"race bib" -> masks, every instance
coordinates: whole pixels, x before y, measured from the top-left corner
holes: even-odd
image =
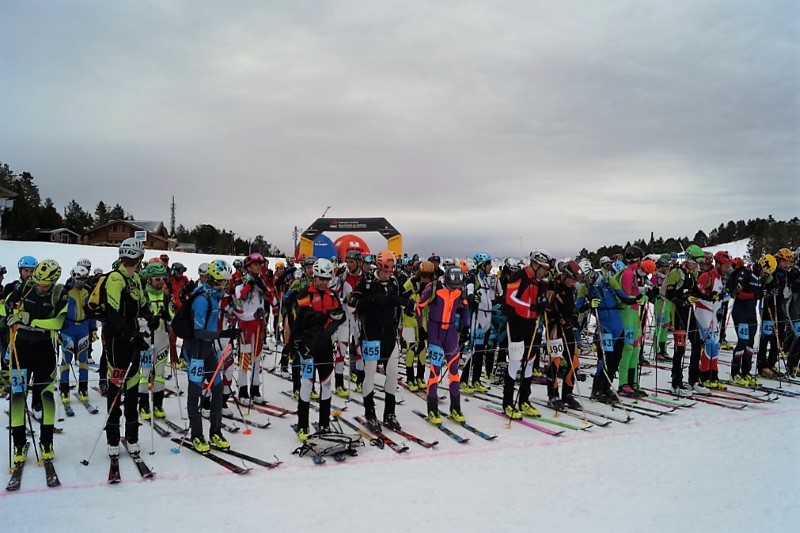
[[[551,339],[547,341],[547,349],[549,354],[551,358],[564,356],[564,348],[563,339],[559,338],[557,339]]]
[[[148,370],[152,368],[153,360],[153,355],[152,350],[141,351],[140,360],[140,367],[144,370]]]
[[[203,359],[195,358],[191,358],[189,362],[188,369],[188,378],[190,382],[198,384],[202,383],[204,376],[204,363]]]
[[[87,336],[79,340],[78,345],[77,352],[79,353],[87,350],[89,346],[89,337]]]
[[[737,327],[737,337],[742,340],[749,340],[749,327],[747,323],[740,323]]]
[[[27,369],[11,369],[11,388],[13,394],[18,394],[25,393],[27,389],[28,380],[27,379]]]
[[[624,334],[624,341],[626,345],[633,345],[634,343],[634,333],[633,329],[629,328],[624,328],[623,332]]]
[[[365,340],[362,343],[362,359],[365,361],[377,361],[380,359],[381,351],[380,340],[371,341]]]
[[[762,335],[767,336],[769,336],[773,334],[774,330],[774,325],[773,321],[769,320],[764,320],[762,323],[762,327],[761,331]]]
[[[445,358],[443,348],[437,345],[429,344],[428,347],[427,357],[430,364],[436,367],[442,367]]]
[[[301,359],[300,365],[301,373],[302,377],[306,379],[313,379],[314,375],[314,361],[311,357],[306,359]]]
[[[793,324],[794,329],[796,337],[800,337],[800,320],[796,321],[794,321]]]
[[[602,348],[603,352],[613,352],[614,348],[614,341],[613,337],[611,333],[603,333],[601,337],[602,337]]]
[[[120,387],[125,379],[127,373],[127,369],[123,368],[111,368],[111,374],[108,379],[116,386]]]
[[[473,335],[473,345],[477,347],[478,346],[482,346],[484,343],[484,330],[479,326],[474,329]]]
[[[157,354],[156,359],[156,364],[159,365],[164,362],[167,358],[169,353],[169,347],[165,347],[162,351]]]

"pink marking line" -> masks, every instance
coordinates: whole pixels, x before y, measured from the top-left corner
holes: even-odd
[[[620,438],[653,433],[668,433],[681,430],[701,429],[705,431],[710,427],[733,423],[740,424],[747,423],[766,416],[778,416],[800,412],[800,406],[765,411],[733,412],[727,416],[701,420],[695,419],[680,423],[678,418],[673,418],[670,424],[650,424],[646,427],[616,431],[605,429],[596,432],[584,431],[565,434],[565,439],[535,438],[520,442],[496,442],[485,446],[460,445],[445,449],[418,450],[424,453],[415,453],[411,451],[401,454],[392,454],[380,453],[373,456],[358,456],[339,463],[329,458],[324,466],[316,465],[306,457],[282,465],[276,469],[280,471],[305,470],[335,467],[356,467],[363,464],[386,464],[399,461],[437,460],[443,457],[475,456],[490,453],[500,453],[504,450],[527,450],[555,446],[573,446],[587,440],[600,440]],[[62,485],[57,488],[42,487],[9,492],[0,492],[0,499],[21,495],[52,493],[57,491],[89,489],[108,485],[105,481],[98,482]],[[210,472],[192,475],[157,475],[153,480],[139,479],[124,480],[122,484],[137,483],[149,483],[161,481],[184,481],[195,479],[213,478],[238,475],[225,470],[218,472]],[[256,466],[249,475],[275,475],[260,470],[268,470]],[[515,427],[517,433],[521,433],[524,427]]]

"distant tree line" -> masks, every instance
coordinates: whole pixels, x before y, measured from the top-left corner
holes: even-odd
[[[785,246],[794,250],[800,245],[800,219],[795,217],[787,221],[777,221],[770,215],[765,219],[759,218],[747,220],[730,221],[713,229],[707,234],[702,230],[698,230],[692,239],[685,237],[654,238],[652,231],[649,240],[641,239],[621,245],[616,244],[602,247],[591,253],[585,248],[581,249],[577,257],[588,258],[596,265],[600,257],[623,253],[625,249],[632,244],[639,246],[648,254],[658,254],[675,252],[679,253],[691,244],[696,244],[702,248],[709,247],[744,239],[750,239],[748,247],[748,259],[758,258],[765,253],[774,253]]]
[[[0,186],[16,193],[13,207],[2,214],[2,238],[13,240],[36,240],[36,228],[51,229],[64,227],[82,235],[91,229],[115,220],[134,220],[133,215],[117,203],[113,207],[102,201],[97,203],[93,214],[83,208],[76,200],[72,199],[64,209],[63,214],[59,212],[51,198],[47,197],[42,201],[38,186],[29,172],[15,173],[6,163],[0,163]],[[180,224],[171,237],[182,243],[192,243],[201,252],[241,255],[256,251],[269,256],[285,255],[277,248],[265,241],[262,234],[249,241],[235,236],[232,231],[220,230],[209,224],[201,224],[190,230]]]

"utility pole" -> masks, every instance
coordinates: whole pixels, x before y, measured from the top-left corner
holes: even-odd
[[[170,230],[170,236],[173,237],[175,236],[175,224],[176,220],[175,215],[175,199],[173,195],[172,198],[171,207]]]

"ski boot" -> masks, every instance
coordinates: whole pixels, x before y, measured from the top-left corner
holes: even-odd
[[[504,412],[509,418],[514,420],[518,420],[522,418],[522,414],[519,410],[512,406],[507,406],[504,410]]]
[[[210,451],[210,446],[203,436],[192,437],[192,445],[197,453],[206,453]]]
[[[230,448],[230,443],[219,433],[215,433],[210,436],[211,445],[218,449],[222,449],[222,450]]]
[[[570,409],[580,410],[582,407],[580,403],[573,394],[568,394],[564,396],[564,397],[562,402]]]
[[[391,413],[392,414],[385,414],[383,418],[383,423],[388,427],[394,430],[398,430],[402,429],[399,423],[395,414]]]
[[[27,455],[29,446],[27,442],[22,446],[14,446],[13,448],[12,461],[14,465],[24,463]]]
[[[489,388],[484,385],[483,385],[481,381],[476,381],[472,383],[472,387],[474,391],[480,393],[484,393],[489,391]]]
[[[430,410],[432,411],[429,411],[428,415],[425,419],[429,422],[435,425],[437,425],[441,424],[443,420],[442,419],[438,412],[439,411]]]
[[[450,413],[450,417],[454,422],[458,423],[462,423],[466,421],[466,419],[464,415],[460,410],[452,409],[451,409]]]
[[[523,402],[520,406],[519,411],[525,415],[531,417],[541,417],[540,412],[528,402]]]

